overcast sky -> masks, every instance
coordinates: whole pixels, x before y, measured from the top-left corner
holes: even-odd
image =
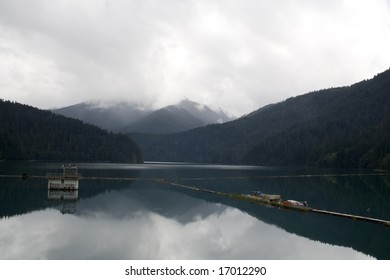
[[[216,108],[220,107],[238,116],[270,103],[281,101],[289,97],[324,88],[347,85],[372,77],[390,67],[390,0],[161,0],[16,0],[0,0],[0,98],[12,100],[42,108],[61,107],[88,100],[123,100],[141,103],[148,106],[159,107],[175,103],[187,98]]]

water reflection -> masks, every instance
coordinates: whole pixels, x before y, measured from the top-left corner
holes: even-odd
[[[48,200],[52,202],[56,202],[56,204],[60,205],[60,210],[62,214],[75,214],[77,210],[78,192],[78,190],[68,190],[52,189],[48,189]]]
[[[47,189],[47,181],[38,179],[26,179],[0,178],[0,259],[38,258],[59,259],[119,259],[123,258],[146,259],[168,259],[172,258],[187,259],[235,259],[345,259],[366,258],[370,255],[383,259],[390,259],[389,229],[380,226],[331,217],[285,211],[213,195],[188,191],[144,181],[129,181],[81,180],[79,193],[50,193]],[[390,190],[387,177],[342,177],[265,179],[256,176],[284,174],[302,174],[314,172],[272,168],[200,165],[168,165],[155,163],[150,165],[78,164],[83,176],[159,178],[170,178],[186,184],[233,193],[247,193],[254,190],[280,194],[287,199],[308,200],[312,206],[356,214],[364,213],[370,207],[369,215],[390,219]],[[22,163],[14,167],[0,163],[2,174],[45,174],[59,165],[55,163]],[[182,178],[203,178],[214,178],[209,180],[185,180]],[[68,200],[66,195],[75,196],[75,200]],[[235,176],[241,177],[238,181],[230,178]],[[61,216],[61,212],[75,214]],[[75,205],[63,205],[70,202]]]
[[[237,209],[217,204],[194,202],[192,198],[181,195],[181,199],[188,201],[190,205],[198,204],[198,210],[207,209],[203,212],[181,213],[179,217],[170,217],[139,207],[130,192],[122,191],[99,196],[79,202],[78,215],[61,215],[59,211],[52,209],[37,211],[22,215],[0,220],[0,258],[5,259],[365,259],[369,257],[352,249],[321,243],[289,233],[275,226],[264,223]]]

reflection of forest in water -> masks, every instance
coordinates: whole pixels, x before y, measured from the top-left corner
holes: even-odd
[[[136,205],[129,205],[122,211],[131,211],[140,207],[156,212],[164,216],[176,219],[184,216],[179,214],[194,209],[191,215],[184,218],[190,220],[200,213],[199,205],[204,207],[204,201],[223,204],[237,208],[264,222],[275,225],[289,232],[326,243],[347,247],[351,247],[366,254],[383,259],[390,259],[390,229],[379,225],[311,213],[304,213],[273,208],[251,203],[219,197],[214,195],[189,191],[145,181],[121,181],[81,180],[78,196],[80,202],[85,200],[84,207],[89,207],[95,203],[93,197],[114,191],[131,196]],[[285,199],[306,200],[311,206],[315,208],[380,218],[390,220],[390,176],[314,177],[292,178],[255,178],[256,176],[284,174],[285,170],[273,171],[266,172],[257,170],[246,171],[238,170],[199,170],[188,167],[183,170],[175,168],[142,172],[135,170],[100,169],[96,170],[92,168],[82,171],[83,176],[118,177],[168,177],[188,185],[196,186],[234,193],[248,193],[254,190],[260,190],[266,193],[278,193]],[[40,179],[20,179],[0,178],[0,217],[12,216],[50,207],[56,207],[56,203],[48,199],[47,181]],[[221,177],[213,180],[183,180],[179,178],[198,177]],[[234,179],[224,179],[224,177],[241,176],[246,178]],[[198,199],[188,199],[192,197]]]
[[[212,185],[214,189],[222,189],[229,192],[248,192],[252,190],[260,190],[265,193],[272,193],[281,194],[284,199],[307,200],[312,208],[321,209],[390,220],[390,176],[373,176],[329,177],[322,177],[263,179],[250,179],[246,182],[241,180],[235,182],[222,180],[202,183],[203,187]],[[375,224],[336,217],[328,216],[312,213],[304,213],[280,209],[276,209],[251,203],[224,199],[223,203],[236,207],[267,223],[274,224],[290,232],[326,243],[349,247],[381,259],[390,259],[390,228]]]

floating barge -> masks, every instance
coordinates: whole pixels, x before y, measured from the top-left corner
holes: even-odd
[[[50,173],[45,176],[48,180],[48,189],[51,190],[78,190],[78,182],[80,178],[80,175],[78,174],[78,170],[76,165],[72,164],[68,164],[66,165],[62,165],[63,172],[61,173]]]

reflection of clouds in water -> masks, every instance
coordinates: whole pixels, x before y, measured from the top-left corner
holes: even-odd
[[[198,217],[191,221],[183,224],[155,213],[147,212],[137,212],[130,217],[118,219],[102,212],[84,216],[62,215],[57,210],[48,210],[35,212],[20,216],[0,220],[0,259],[7,259],[362,259],[368,257],[349,248],[329,245],[314,241],[288,233],[276,227],[264,223],[234,208],[228,208],[221,213],[212,214],[204,218]]]

